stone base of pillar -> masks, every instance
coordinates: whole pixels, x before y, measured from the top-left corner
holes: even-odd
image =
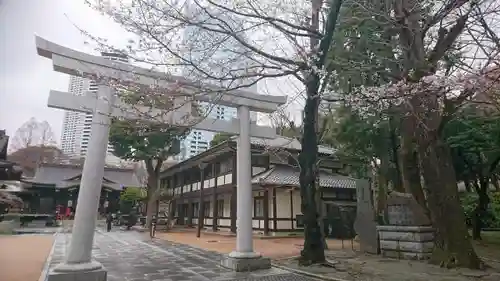
[[[46,281],[107,281],[107,271],[104,269],[99,269],[97,270],[88,271],[66,272],[53,272],[55,271],[50,272]]]
[[[242,272],[253,271],[271,268],[271,261],[269,258],[263,257],[259,254],[255,253],[239,253],[233,252],[223,257],[221,261],[221,266],[231,269],[237,272]]]
[[[46,281],[107,281],[107,271],[99,262],[93,261],[89,263],[79,264],[61,264],[52,270],[51,270],[46,279]]]

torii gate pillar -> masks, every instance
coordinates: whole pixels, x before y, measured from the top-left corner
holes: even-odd
[[[82,185],[79,195],[70,247],[64,262],[53,269],[47,281],[105,281],[107,273],[102,265],[92,259],[91,255],[98,204],[102,182],[111,116],[129,119],[143,119],[142,115],[115,96],[112,89],[106,85],[100,85],[96,97],[74,96],[52,90],[49,100],[49,107],[92,113],[93,117],[89,147],[82,175]],[[239,135],[237,155],[237,248],[222,260],[222,265],[238,271],[267,268],[271,266],[270,260],[254,252],[252,234],[252,197],[250,136],[269,138],[276,138],[274,128],[259,126],[250,122],[250,111],[270,113],[276,111],[279,106],[286,103],[286,97],[262,95],[239,90],[231,91],[221,96],[215,93],[223,91],[212,85],[205,85],[213,94],[193,94],[195,100],[213,102],[238,108],[238,120],[206,120],[188,125],[194,128],[217,132],[235,133]],[[172,77],[153,71],[75,51],[37,37],[36,42],[38,54],[52,60],[54,69],[59,72],[86,77],[104,77],[147,86],[154,85],[167,89],[173,85],[181,84],[187,93],[192,93],[192,89],[200,86],[182,77]],[[187,126],[183,117],[175,110],[166,114],[160,114],[162,122],[175,126]],[[154,112],[160,113],[161,109],[153,109]]]

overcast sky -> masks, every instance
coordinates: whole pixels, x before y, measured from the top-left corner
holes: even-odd
[[[50,60],[37,55],[35,45],[35,34],[62,45],[83,51],[91,52],[92,48],[85,44],[86,39],[75,26],[76,25],[94,34],[108,38],[118,40],[121,30],[118,26],[86,6],[83,0],[0,0],[0,129],[6,129],[8,134],[13,136],[16,129],[33,116],[39,121],[47,120],[56,134],[56,139],[59,144],[62,125],[63,110],[47,108],[47,100],[50,89],[68,91],[69,76],[53,71]]]
[[[35,45],[35,34],[61,45],[83,51],[92,52],[92,47],[84,43],[88,40],[75,25],[95,36],[107,38],[112,45],[122,46],[126,44],[128,37],[117,24],[104,17],[84,4],[84,0],[0,0],[0,129],[6,129],[8,135],[13,136],[17,128],[32,117],[40,121],[48,121],[56,135],[56,140],[59,144],[63,118],[63,111],[46,107],[48,96],[50,89],[68,91],[69,75],[53,72],[50,60],[37,55]],[[271,92],[276,95],[295,95],[297,89],[290,86],[290,81],[275,82],[259,83],[259,91],[263,94]],[[290,112],[297,112],[297,108],[293,109],[289,108]]]

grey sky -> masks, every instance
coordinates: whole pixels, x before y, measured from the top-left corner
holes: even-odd
[[[37,55],[34,42],[34,34],[38,35],[56,43],[85,52],[93,52],[92,48],[84,43],[87,39],[74,25],[79,27],[93,35],[109,39],[108,43],[117,46],[125,46],[128,37],[119,26],[85,5],[83,0],[0,0],[0,129],[6,129],[8,134],[13,136],[17,128],[32,117],[40,121],[44,120],[48,121],[56,135],[56,140],[59,144],[62,125],[63,111],[46,107],[48,96],[50,89],[67,91],[69,75],[53,72],[51,61]],[[259,90],[262,94],[267,93],[278,95],[286,95],[295,96],[297,90],[293,85],[292,78],[282,78],[281,81],[265,81],[259,84]],[[295,103],[289,110],[293,116],[301,116]]]
[[[6,128],[8,134],[13,135],[16,129],[32,117],[41,120],[47,120],[56,134],[56,139],[58,143],[62,126],[63,111],[55,109],[48,108],[46,104],[50,88],[67,92],[69,76],[54,72],[52,68],[51,61],[37,55],[34,42],[35,34],[65,46],[84,51],[92,51],[90,47],[84,44],[85,38],[72,23],[94,34],[107,37],[121,33],[119,27],[102,17],[96,12],[86,6],[83,0],[1,0],[0,5],[0,129]]]

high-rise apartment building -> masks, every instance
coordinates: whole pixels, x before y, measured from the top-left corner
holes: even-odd
[[[246,53],[243,47],[237,41],[222,34],[215,34],[194,26],[188,26],[184,32],[183,44],[186,54],[195,65],[211,65],[210,69],[215,73],[221,74],[229,69],[240,69],[244,71],[253,63],[249,58],[242,54]],[[177,160],[184,160],[204,151],[208,149],[215,133],[201,130],[193,130],[181,144],[181,153],[173,158]],[[237,109],[231,107],[202,103],[201,107],[207,114],[210,118],[228,120],[237,117]],[[187,16],[195,17],[197,22],[207,22],[212,20],[205,11],[201,11],[196,4],[187,2],[185,9]],[[212,81],[218,83],[223,87],[228,86],[235,87],[242,84],[251,82],[244,79],[237,79],[225,82]],[[203,79],[203,77],[195,77],[198,72],[188,67],[184,67],[182,75],[192,80]],[[215,50],[206,46],[218,41],[223,42]],[[242,25],[234,19],[228,19],[225,23],[231,23],[235,26]],[[257,122],[257,113],[252,111],[250,117],[253,122]],[[224,14],[218,14],[215,10],[211,17],[220,18],[226,17]],[[257,85],[247,88],[248,90],[257,92]],[[239,72],[236,76],[243,74]]]
[[[91,134],[92,114],[70,111],[66,111],[64,116],[61,140],[62,151],[67,155],[74,158],[84,158],[87,152]],[[76,95],[85,95],[88,93],[96,93],[98,88],[97,84],[94,81],[80,77],[72,76],[71,75],[69,85],[69,93]],[[128,62],[127,56],[122,54],[104,52],[100,54],[106,58],[115,61]],[[109,164],[120,164],[120,159],[112,154],[113,148],[110,144],[108,147],[106,161]]]

